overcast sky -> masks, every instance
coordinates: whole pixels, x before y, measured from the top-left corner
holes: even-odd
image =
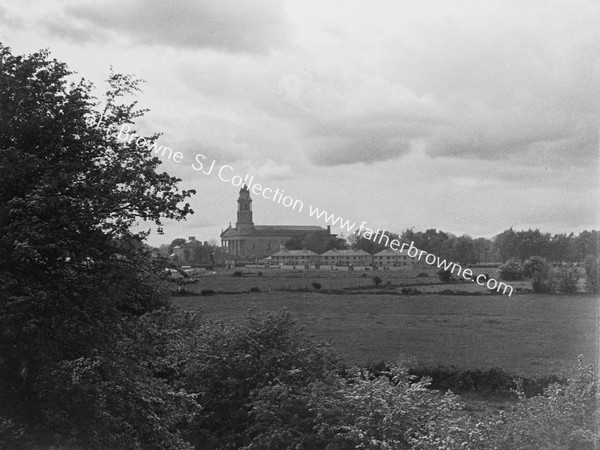
[[[285,190],[287,195],[357,222],[367,221],[370,226],[392,230],[437,228],[454,233],[490,237],[509,227],[537,228],[554,233],[597,228],[599,199],[600,63],[600,4],[599,0],[531,1],[286,1],[224,0],[164,1],[152,0],[108,1],[53,1],[11,0],[0,3],[0,40],[16,53],[29,53],[43,48],[104,91],[111,64],[117,72],[132,73],[146,81],[139,105],[152,109],[137,125],[139,133],[163,132],[160,142],[185,155],[181,164],[165,159],[162,169],[183,179],[182,187],[198,190],[191,202],[196,213],[184,223],[168,223],[164,236],[152,236],[150,243],[157,244],[192,235],[204,241],[215,237],[236,218],[237,187],[193,170],[194,155],[201,153],[219,165],[228,164],[243,178],[247,173],[263,185]],[[254,222],[263,225],[325,225],[320,221],[254,195]]]

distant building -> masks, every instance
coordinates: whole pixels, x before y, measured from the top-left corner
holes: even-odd
[[[372,267],[372,255],[363,250],[330,250],[320,255],[320,262],[321,268],[328,269],[326,268],[333,269],[341,267],[346,267],[361,268]]]
[[[224,252],[217,246],[212,246],[206,241],[203,243],[197,240],[194,236],[190,236],[186,242],[173,248],[171,258],[179,264],[184,265],[204,266],[208,267],[223,263],[224,257]]]
[[[318,254],[310,250],[282,250],[272,255],[271,259],[272,263],[271,265],[276,265],[282,268],[294,268],[313,269],[318,268],[320,257]]]
[[[419,261],[415,258],[408,256],[406,248],[404,251],[388,249],[385,249],[373,256],[374,264],[377,269],[397,270],[402,269],[410,269],[420,265]]]
[[[222,247],[231,255],[237,258],[250,259],[256,260],[270,256],[285,248],[285,243],[293,238],[301,238],[311,232],[322,233],[326,236],[331,236],[330,227],[325,228],[317,226],[291,226],[269,225],[254,225],[252,214],[252,201],[248,187],[244,185],[239,192],[237,215],[237,221],[234,227],[230,226],[220,234]]]

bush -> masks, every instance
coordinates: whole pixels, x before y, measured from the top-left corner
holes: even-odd
[[[200,293],[201,296],[207,296],[214,295],[215,293],[215,291],[211,289],[202,289]]]
[[[260,288],[256,287],[253,287],[249,290],[252,292],[261,292]]]
[[[321,284],[317,282],[313,282],[312,285],[313,288],[317,290],[321,289],[322,287],[322,285]]]
[[[262,271],[258,271],[257,274],[259,276],[263,276],[263,272]]]
[[[300,392],[315,382],[326,380],[327,374],[334,370],[335,359],[326,346],[314,342],[300,331],[288,313],[270,314],[264,319],[250,317],[244,321],[229,325],[219,324],[208,324],[198,327],[187,348],[181,348],[180,353],[185,354],[187,359],[178,378],[178,386],[189,392],[194,392],[201,410],[186,429],[185,438],[197,448],[208,449],[245,448],[268,426],[282,422],[291,427],[301,420],[293,417],[292,412],[301,408],[297,405],[290,409],[288,414],[279,414],[267,418],[257,413],[261,406],[282,410],[286,400],[284,396],[289,389],[289,394]]]
[[[508,281],[517,281],[523,279],[523,269],[521,263],[518,259],[514,258],[504,264],[500,266],[500,276],[501,280]]]
[[[374,276],[372,279],[375,285],[378,286],[381,284],[382,280],[379,276]]]
[[[523,275],[531,278],[531,284],[533,292],[538,293],[552,293],[556,291],[555,280],[552,269],[545,259],[538,256],[533,256],[526,261],[523,266]]]
[[[584,262],[584,266],[586,275],[586,286],[589,291],[593,293],[598,293],[600,290],[600,284],[598,283],[599,277],[599,257],[589,255],[591,256],[587,256]]]
[[[231,275],[234,277],[242,277],[243,275],[242,271],[236,271]]]
[[[422,293],[417,289],[412,287],[411,287],[405,287],[401,289],[402,294],[407,295],[418,295]]]
[[[557,271],[558,283],[558,288],[561,293],[573,293],[577,291],[577,285],[579,278],[580,274],[578,269],[574,267],[570,267],[568,268],[562,268]]]
[[[452,277],[452,272],[449,270],[440,269],[438,272],[438,276],[441,282],[443,283],[447,283],[451,281]]]
[[[523,276],[527,278],[533,278],[536,273],[542,273],[548,270],[549,265],[545,259],[539,256],[533,256],[523,263]]]

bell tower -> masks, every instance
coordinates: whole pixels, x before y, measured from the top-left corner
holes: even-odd
[[[239,231],[251,231],[254,229],[254,225],[252,215],[252,201],[248,187],[244,183],[244,185],[239,192],[237,216],[236,229]]]

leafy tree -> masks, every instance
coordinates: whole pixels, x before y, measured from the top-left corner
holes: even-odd
[[[500,275],[502,280],[509,281],[521,280],[523,276],[523,270],[521,262],[517,258],[512,258],[500,267]]]
[[[177,246],[180,246],[186,243],[187,242],[186,239],[182,238],[175,238],[168,247],[169,255],[173,253],[173,249]]]
[[[438,276],[441,282],[444,283],[448,283],[451,281],[452,277],[452,273],[450,270],[446,269],[440,269],[438,272]]]
[[[287,250],[301,250],[303,247],[303,240],[301,237],[297,236],[288,240],[284,245]]]
[[[580,276],[579,270],[574,267],[566,267],[559,270],[558,277],[559,277],[558,284],[558,288],[560,292],[565,293],[573,293],[577,291],[577,286]]]
[[[5,438],[11,448],[31,445],[152,446],[169,441],[175,448],[184,445],[170,427],[169,407],[151,408],[158,421],[164,420],[164,428],[148,423],[150,402],[143,406],[142,397],[168,400],[167,386],[149,378],[139,359],[129,353],[115,354],[124,339],[132,339],[132,324],[144,313],[166,305],[167,300],[156,280],[161,269],[149,258],[142,242],[149,232],[134,232],[131,227],[141,221],[153,222],[161,229],[163,218],[180,220],[193,211],[183,201],[194,192],[177,190],[178,179],[157,171],[160,160],[133,142],[125,144],[115,139],[118,124],[134,122],[144,111],[135,109],[136,103],[120,104],[121,97],[138,92],[140,83],[127,75],[111,74],[105,104],[98,103],[91,95],[91,84],[85,81],[68,82],[72,74],[65,64],[50,58],[47,50],[25,56],[14,56],[8,47],[0,46],[0,219],[0,421],[11,422],[19,432]],[[129,390],[133,402],[120,405],[125,389]],[[103,113],[103,126],[90,126],[90,118],[97,124]],[[157,134],[146,137],[148,143],[157,140]],[[126,433],[132,441],[119,441]]]
[[[598,282],[599,278],[599,257],[589,255],[585,260],[584,266],[586,274],[586,285],[588,290],[594,293],[599,292],[600,286]]]
[[[550,293],[555,291],[555,281],[553,277],[553,272],[550,266],[546,260],[539,256],[533,256],[523,263],[522,270],[523,277],[530,278],[533,291],[537,293]]]

